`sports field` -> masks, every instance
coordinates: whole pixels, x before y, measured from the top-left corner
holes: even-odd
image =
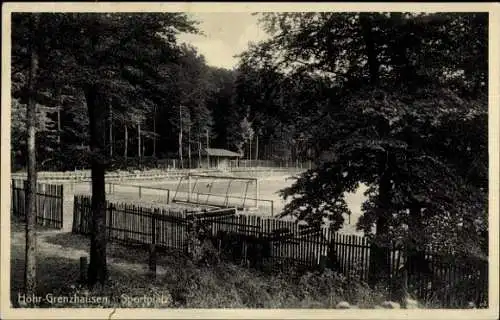
[[[152,206],[164,205],[175,200],[177,188],[177,200],[185,201],[189,190],[195,189],[195,193],[190,195],[190,201],[205,204],[224,204],[226,192],[229,196],[229,205],[240,206],[245,200],[245,207],[255,204],[251,199],[272,200],[272,211],[274,215],[280,212],[285,204],[278,191],[289,186],[295,181],[288,175],[275,175],[271,176],[258,178],[258,188],[255,188],[255,181],[234,180],[229,187],[229,180],[219,179],[191,179],[190,185],[187,179],[179,185],[179,180],[147,181],[148,180],[121,182],[113,186],[113,189],[107,188],[109,200]],[[361,186],[356,193],[345,195],[348,205],[352,212],[350,223],[346,215],[345,220],[345,225],[342,232],[353,234],[360,234],[354,229],[361,212],[361,205],[364,200],[363,192],[367,189]],[[258,209],[251,210],[251,214],[257,214],[266,216],[271,214],[271,201],[258,201]],[[78,188],[74,193],[87,193],[91,191],[87,184]],[[170,190],[168,196],[166,189]],[[258,189],[258,196],[255,195]]]
[[[293,184],[294,180],[287,176],[274,176],[276,177],[262,178],[258,178],[258,199],[269,200],[273,200],[274,206],[277,210],[281,210],[286,203],[279,195],[280,190],[290,186]],[[362,186],[354,193],[350,193],[346,195],[346,198],[348,205],[352,212],[351,220],[351,224],[355,224],[358,219],[361,212],[361,206],[365,198],[363,194],[367,187]],[[211,186],[208,185],[207,180],[203,180],[203,183],[199,183],[196,187],[196,191],[202,193],[209,193],[220,194],[222,195],[226,193],[228,183],[225,181],[213,181]],[[236,181],[230,188],[229,194],[232,196],[237,197],[241,196],[241,190],[245,187],[243,182]],[[175,191],[179,185],[179,181],[168,181],[166,182],[160,182],[153,184],[156,187],[167,188]],[[253,185],[252,183],[248,189],[247,198],[253,198],[255,194],[252,189]],[[187,182],[182,182],[179,188],[179,191],[187,191]],[[193,187],[194,183],[193,181],[191,185]]]

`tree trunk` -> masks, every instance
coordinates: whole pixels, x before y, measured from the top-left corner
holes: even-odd
[[[202,163],[201,151],[202,147],[201,136],[201,132],[199,132],[198,137],[198,168],[200,168]]]
[[[377,240],[386,235],[388,231],[388,221],[386,216],[388,213],[388,206],[391,200],[391,184],[389,172],[389,166],[388,159],[389,155],[383,155],[379,161],[379,193],[378,198],[379,204],[377,209],[376,232],[375,230]],[[368,13],[360,13],[360,25],[366,48],[366,53],[369,69],[371,85],[377,87],[379,80],[379,63],[372,32],[372,25]],[[388,244],[384,241],[378,242],[372,246],[370,253],[369,283],[372,287],[376,284],[388,278],[389,249],[384,246]],[[383,137],[386,135],[386,123],[380,123],[380,136]]]
[[[102,137],[105,132],[106,117],[104,105],[105,101],[99,92],[97,84],[92,84],[87,87],[85,91],[88,111],[90,132],[91,167],[92,189],[92,219],[90,255],[90,260],[88,272],[88,284],[90,288],[99,282],[102,286],[106,282],[108,275],[106,256],[106,248],[107,244],[106,233],[106,207],[105,184],[105,174],[106,166],[105,145]]]
[[[393,54],[392,58],[394,67],[397,75],[396,85],[404,86],[408,87],[411,86],[411,82],[416,78],[416,76],[408,58],[406,53],[408,46],[408,40],[407,36],[403,33],[398,33],[397,41],[394,42]],[[393,21],[397,27],[401,26],[403,22],[402,12],[392,12],[391,17]]]
[[[61,157],[63,154],[62,142],[61,117],[61,106],[57,106],[57,132],[58,132],[57,136],[58,152],[59,154],[57,162],[57,166],[60,170],[64,168],[63,162]]]
[[[387,151],[380,154],[378,158],[378,174],[379,178],[378,189],[378,196],[376,229],[375,234],[378,241],[378,246],[372,251],[370,259],[370,285],[374,285],[388,280],[390,275],[389,273],[390,261],[390,246],[391,244],[387,238],[389,231],[388,221],[391,214],[392,190],[392,172],[395,161],[394,155]],[[379,137],[387,137],[390,131],[390,127],[385,117],[381,117],[376,125],[378,129]]]
[[[252,148],[252,139],[249,139],[249,152],[248,159],[251,160],[252,158],[252,152],[251,154]]]
[[[424,276],[428,266],[426,260],[424,247],[422,245],[421,237],[423,228],[421,212],[421,206],[414,202],[409,208],[408,231],[408,237],[405,248],[405,256],[406,260],[404,269],[406,272],[406,282],[404,287],[404,291],[402,290],[400,299],[405,302],[405,300],[408,296],[408,277],[411,277],[415,274],[419,274],[419,278],[423,280],[422,274]]]
[[[375,47],[375,45],[372,34],[372,25],[370,20],[369,13],[360,13],[360,23],[365,44],[366,48],[366,53],[368,61],[369,69],[371,83],[374,87],[378,84],[379,78],[379,62],[377,58],[377,53]]]
[[[180,115],[179,119],[180,123],[179,132],[179,150],[180,168],[183,168],[183,161],[182,142],[182,130],[183,132],[182,123],[182,108],[183,107],[179,106],[179,115]]]
[[[258,160],[259,146],[259,137],[257,134],[256,139],[256,146],[255,150],[256,148],[255,155],[255,160]]]
[[[389,279],[389,249],[387,241],[379,241],[371,248],[370,255],[369,283],[372,287],[377,284]],[[391,185],[390,180],[386,175],[382,175],[379,185],[379,206],[377,209],[376,231],[375,232],[377,241],[378,240],[388,234],[388,222],[387,218],[388,210],[387,205],[391,200],[390,191]]]
[[[154,106],[153,123],[153,157],[156,157],[156,105]]]
[[[188,126],[188,164],[190,169],[192,168],[191,155],[191,135],[190,126]]]
[[[128,152],[128,129],[126,123],[124,126],[124,153],[125,163],[127,162]]]
[[[37,111],[36,103],[34,99],[34,95],[36,90],[36,82],[38,71],[39,58],[37,49],[33,42],[30,50],[31,58],[28,85],[29,97],[27,109],[27,147],[28,151],[27,158],[27,175],[25,215],[26,213],[26,236],[25,259],[25,291],[26,295],[35,295],[37,286],[36,275],[36,240],[37,236],[36,231],[36,195],[37,183],[36,160],[36,117]],[[33,14],[32,27],[33,36],[38,28],[39,20],[39,14]]]
[[[58,107],[57,110],[57,128],[58,134],[57,139],[59,153],[60,152],[62,151],[61,142],[61,107]]]
[[[209,148],[209,136],[208,129],[206,129],[206,144],[207,160],[207,168],[210,168],[210,158],[208,150]]]
[[[109,120],[108,118],[109,124],[109,154],[111,158],[113,155],[113,135],[112,131],[113,121],[113,113],[112,106],[110,103],[109,108]]]
[[[401,270],[399,265],[398,270],[397,282],[393,284],[391,300],[400,303],[403,308],[406,308],[406,302],[409,297],[409,293],[408,280],[409,274],[412,270],[412,256],[415,248],[412,234],[412,230],[419,226],[414,225],[414,213],[416,212],[415,208],[410,208],[409,218],[407,222],[409,228],[408,231],[409,233],[407,238],[403,245],[403,249],[402,256],[404,264]]]
[[[142,155],[141,140],[141,125],[139,121],[137,124],[137,132],[138,147],[138,151],[137,155],[139,159],[139,162],[141,162]]]

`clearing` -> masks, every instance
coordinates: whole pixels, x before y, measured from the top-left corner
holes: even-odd
[[[221,263],[215,266],[197,266],[184,256],[171,252],[158,255],[157,277],[153,279],[148,277],[148,253],[144,250],[109,242],[107,252],[110,277],[110,285],[103,289],[97,289],[91,292],[78,286],[79,268],[79,257],[89,255],[89,238],[67,232],[45,230],[41,229],[38,233],[38,264],[37,268],[38,288],[38,295],[44,297],[48,294],[59,296],[98,296],[107,298],[105,303],[94,304],[90,302],[86,304],[66,302],[56,304],[43,301],[41,307],[51,307],[55,308],[70,307],[108,308],[121,307],[182,308],[333,308],[341,301],[347,300],[363,308],[372,308],[384,300],[384,296],[365,287],[350,283],[329,273],[297,275],[293,273],[273,274],[265,274],[230,263]],[[24,224],[12,219],[11,224],[11,298],[13,307],[28,306],[19,304],[19,295],[23,288],[23,272],[25,255]],[[151,301],[137,299],[144,296],[156,298]]]
[[[171,201],[180,180],[141,180],[116,182],[112,193],[107,195],[109,200],[151,206],[163,206],[169,201]],[[284,188],[291,186],[294,181],[291,175],[279,175],[270,173],[267,178],[263,173],[259,179],[259,192],[258,199],[273,201],[273,209],[274,215],[281,211],[286,203],[279,195],[279,191]],[[362,232],[356,231],[356,224],[361,214],[361,206],[365,198],[364,194],[366,187],[362,186],[354,193],[348,193],[346,196],[347,203],[352,213],[349,224],[349,219],[346,215],[344,227],[338,232],[349,234],[362,235]],[[74,194],[89,194],[91,189],[89,182],[77,184],[74,188]],[[227,184],[220,182],[216,182],[212,188],[211,193],[216,194],[225,195]],[[266,207],[267,203],[263,203],[263,210],[259,211],[252,211],[251,215],[270,215],[270,209]],[[229,194],[235,197],[240,197],[242,192],[240,187],[236,186]],[[208,186],[204,185],[200,185],[197,192],[208,192]],[[167,191],[160,189],[169,189],[171,194],[167,197]],[[138,186],[142,187],[140,191]]]

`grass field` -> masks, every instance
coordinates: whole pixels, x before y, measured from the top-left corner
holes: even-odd
[[[259,179],[259,190],[258,199],[273,200],[274,204],[275,213],[281,211],[286,203],[279,195],[280,190],[292,185],[294,181],[290,176],[277,176],[261,179]],[[346,200],[349,207],[352,212],[351,219],[351,223],[348,223],[348,217],[346,217],[346,224],[342,231],[343,232],[353,234],[359,234],[361,233],[355,230],[355,226],[361,214],[361,206],[365,198],[363,194],[367,187],[361,186],[356,193],[350,193],[346,195]],[[159,182],[150,184],[150,186],[159,187],[174,190],[178,187],[178,181],[169,181],[167,182]],[[215,182],[212,188],[212,193],[217,193],[224,194],[228,184],[224,182]],[[235,186],[230,194],[232,196],[239,196],[242,191],[238,188],[244,186],[236,185]],[[200,193],[208,192],[209,187],[205,184],[202,184],[198,189]],[[183,183],[182,188],[186,187]]]
[[[142,180],[144,181],[135,181],[123,182],[114,186],[114,192],[108,195],[109,200],[122,202],[135,203],[139,205],[156,206],[164,206],[167,201],[167,193],[164,189],[170,189],[170,202],[174,196],[180,180],[174,180],[152,181]],[[280,190],[289,186],[295,181],[288,175],[271,175],[268,177],[262,177],[258,178],[259,182],[257,199],[272,200],[274,209],[273,211],[275,215],[282,210],[286,203],[279,195]],[[367,189],[362,185],[357,192],[345,195],[348,205],[352,212],[350,224],[347,215],[345,218],[345,224],[340,232],[344,233],[361,235],[355,227],[361,213],[361,206],[364,199],[363,192]],[[224,202],[224,196],[228,187],[228,181],[204,180],[198,183],[195,190],[200,193],[209,193],[218,195],[220,196],[210,196],[209,203]],[[246,185],[242,182],[234,182],[229,191],[229,195],[234,198],[233,203],[242,203],[242,193]],[[261,210],[253,210],[251,214],[269,215],[271,210],[267,207],[270,203],[259,203]],[[75,194],[88,194],[90,191],[89,183],[78,185],[75,189]],[[250,185],[247,198],[255,198],[254,186]],[[186,180],[178,190],[182,192],[187,192],[188,188],[188,184]],[[202,201],[207,200],[207,196],[200,195],[198,201]],[[141,191],[141,197],[139,200],[139,188],[136,186],[142,186]],[[250,204],[253,202],[247,199],[245,203]],[[211,188],[207,183],[212,182]],[[197,199],[193,196],[193,200]]]

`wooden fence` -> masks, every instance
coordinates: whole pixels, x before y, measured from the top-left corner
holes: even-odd
[[[235,209],[224,209],[205,212],[171,211],[163,209],[144,208],[122,204],[108,203],[106,220],[109,239],[130,243],[137,243],[146,245],[155,244],[162,247],[186,252],[188,244],[188,224],[194,219],[203,224],[213,244],[235,262],[242,263],[258,268],[269,268],[273,270],[282,270],[295,266],[303,269],[316,270],[328,267],[339,271],[349,279],[365,281],[369,278],[370,255],[373,245],[364,237],[336,233],[330,230],[298,225],[293,221],[288,221],[259,216],[237,215]],[[431,272],[427,273],[418,268],[408,269],[408,286],[410,291],[422,299],[439,301],[443,306],[456,307],[466,305],[468,301],[474,301],[478,305],[487,301],[488,281],[488,262],[478,260],[439,255],[430,251],[424,253]],[[90,196],[75,196],[73,232],[86,234],[90,233]],[[399,248],[390,248],[388,265],[389,269],[389,287],[401,282],[401,268],[405,263],[405,253]]]
[[[36,202],[36,221],[37,225],[58,229],[63,227],[63,185],[57,185],[38,183],[37,185]],[[11,199],[12,213],[16,216],[25,219],[26,194],[27,182],[26,180],[12,180],[11,187]]]
[[[237,212],[235,208],[230,208],[210,211],[205,214],[200,213],[199,211],[191,212],[187,210],[173,210],[153,208],[147,208],[119,203],[117,204],[108,202],[106,206],[106,224],[108,239],[121,242],[148,245],[153,244],[170,249],[183,250],[187,250],[187,227],[189,222],[193,217],[200,216],[200,222],[209,219],[213,220],[222,216],[233,215]],[[91,230],[91,198],[88,196],[75,196],[73,225],[72,229],[74,233],[85,234],[89,234]]]

